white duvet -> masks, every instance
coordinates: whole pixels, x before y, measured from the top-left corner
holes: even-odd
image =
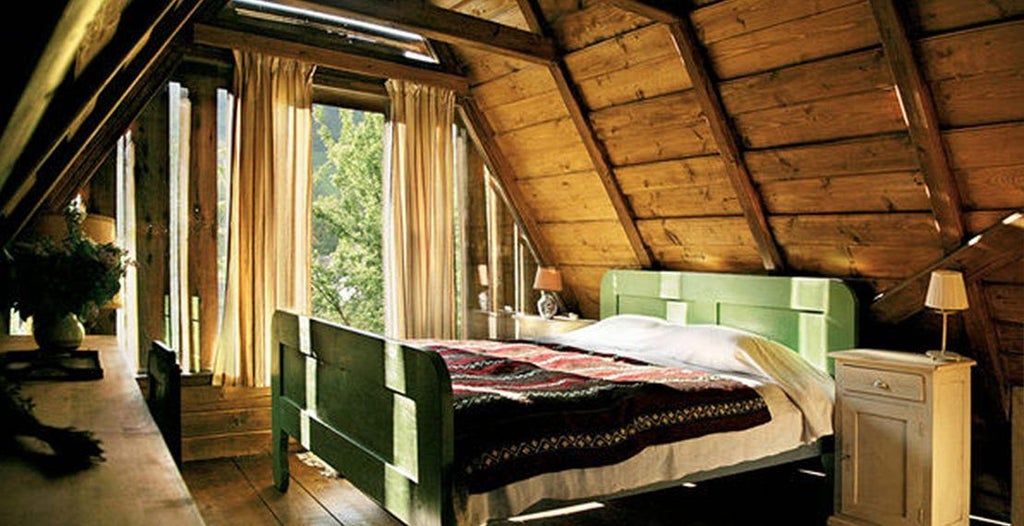
[[[808,442],[832,433],[832,408],[834,401],[834,380],[826,373],[819,370],[799,356],[796,352],[777,342],[746,331],[718,325],[681,325],[655,318],[637,315],[618,315],[566,334],[544,338],[543,341],[559,343],[592,350],[609,352],[635,358],[652,364],[673,367],[694,367],[710,371],[732,374],[777,384],[805,415],[804,439]]]
[[[781,344],[751,333],[722,326],[700,325],[683,326],[655,318],[636,315],[618,315],[566,334],[543,338],[544,342],[553,342],[596,351],[614,353],[659,365],[703,369],[734,378],[756,389],[765,400],[772,415],[771,422],[745,430],[707,435],[695,439],[649,447],[629,459],[613,465],[543,474],[484,493],[469,495],[457,508],[459,524],[482,524],[490,517],[506,517],[520,513],[544,499],[563,501],[612,495],[701,472],[788,451],[832,433],[834,386],[832,378],[805,361],[797,353]]]

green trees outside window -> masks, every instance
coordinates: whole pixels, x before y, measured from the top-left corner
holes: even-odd
[[[313,111],[313,242],[312,285],[313,315],[379,334],[384,332],[383,270],[382,249],[382,173],[384,118],[382,114],[315,105]]]

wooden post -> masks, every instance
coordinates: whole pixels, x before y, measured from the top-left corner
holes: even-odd
[[[189,280],[188,289],[191,297],[198,297],[198,313],[191,313],[190,318],[199,320],[199,363],[191,365],[196,370],[211,370],[218,322],[217,245],[217,79],[206,77],[193,77],[186,80],[192,105],[189,182]]]
[[[151,102],[137,120],[133,134],[135,144],[136,206],[137,228],[136,232],[137,290],[138,300],[139,364],[147,363],[148,350],[154,340],[165,338],[164,304],[169,285],[169,110],[166,87]]]

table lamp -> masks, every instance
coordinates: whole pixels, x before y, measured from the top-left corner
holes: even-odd
[[[560,272],[556,268],[550,267],[538,267],[535,277],[533,288],[541,291],[541,296],[537,303],[537,310],[539,315],[545,319],[550,319],[557,313],[558,307],[557,292],[562,290],[562,280]]]
[[[931,274],[930,280],[925,302],[925,306],[938,310],[943,316],[941,347],[940,351],[929,351],[925,354],[936,361],[960,361],[960,355],[946,351],[948,320],[948,315],[952,312],[966,310],[969,306],[962,274],[958,271],[946,270],[935,270]]]

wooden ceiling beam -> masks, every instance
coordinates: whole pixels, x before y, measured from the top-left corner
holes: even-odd
[[[15,163],[27,144],[73,62],[80,44],[87,33],[87,28],[104,4],[104,0],[72,0],[67,3],[18,100],[0,137],[0,190],[4,187],[14,168]]]
[[[120,115],[129,96],[139,94],[136,87],[158,63],[182,28],[203,9],[221,5],[224,0],[191,0],[174,3],[132,2],[122,15],[117,31],[107,44],[72,82],[60,99],[53,102],[15,167],[15,174],[24,173],[16,188],[8,184],[3,190],[3,219],[0,223],[0,246],[12,240],[44,202],[49,201],[54,191],[63,192],[84,183],[92,173],[82,160],[93,154],[102,161],[102,154],[90,153],[90,149],[113,116]],[[111,131],[116,138],[123,129]]]
[[[352,72],[376,78],[393,78],[413,81],[445,87],[459,94],[468,93],[469,82],[465,77],[437,70],[347,52],[255,33],[248,31],[205,24],[196,24],[194,28],[194,43],[216,47],[252,51],[301,60],[334,69]]]
[[[167,84],[168,79],[185,55],[180,47],[159,56],[153,64],[141,74],[137,81],[124,87],[123,95],[109,111],[103,112],[83,125],[95,127],[96,132],[82,137],[80,146],[71,150],[75,153],[70,157],[58,156],[43,170],[57,170],[62,172],[55,178],[58,182],[44,202],[44,208],[55,209],[69,202],[105,160],[119,139],[158,91]]]
[[[554,79],[560,95],[580,136],[630,245],[641,268],[652,268],[655,263],[652,253],[644,242],[636,223],[636,217],[615,176],[609,154],[597,134],[587,115],[587,109],[581,94],[571,79],[571,75],[563,58],[559,58],[548,65],[549,72]],[[542,17],[541,11],[535,0],[518,0],[519,6],[531,28],[550,38],[552,32]]]
[[[870,311],[876,320],[886,323],[898,323],[924,309],[924,302],[931,271],[938,269],[955,269],[963,272],[965,281],[970,281],[1019,257],[1024,250],[1024,214],[1019,212],[1010,215],[1001,222],[989,228],[950,254],[893,287],[877,297],[870,306]]]
[[[966,231],[962,211],[963,207],[960,192],[944,146],[934,100],[928,83],[918,63],[904,22],[893,0],[869,0],[879,30],[885,57],[891,71],[905,120],[920,163],[932,210],[936,220],[942,245],[948,254],[961,246]]]
[[[293,7],[372,22],[384,26],[416,33],[424,37],[452,44],[467,46],[535,63],[548,63],[556,58],[556,48],[552,39],[518,29],[454,11],[437,7],[421,0],[393,0],[389,1],[369,0],[275,0],[279,3]]]
[[[514,170],[502,152],[495,138],[496,134],[486,119],[475,100],[468,96],[458,97],[458,107],[472,139],[484,156],[488,169],[498,180],[498,186],[503,198],[509,205],[510,211],[515,221],[524,231],[531,251],[540,266],[553,266],[556,262],[537,223],[530,214],[528,205],[516,182]]]
[[[724,164],[731,184],[735,192],[765,269],[771,272],[782,272],[786,267],[784,259],[767,220],[767,213],[761,196],[754,184],[740,146],[738,134],[725,109],[715,83],[714,75],[705,57],[688,16],[663,2],[647,0],[605,0],[610,4],[667,25],[674,45],[692,82],[695,95],[708,123]]]

